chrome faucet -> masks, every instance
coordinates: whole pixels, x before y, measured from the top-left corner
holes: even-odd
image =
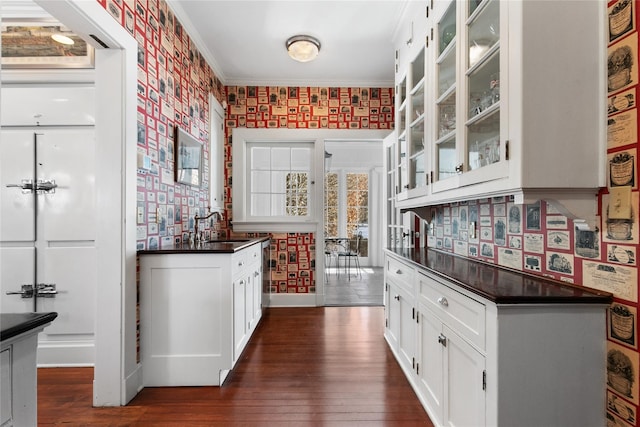
[[[223,220],[223,216],[222,212],[218,211],[211,211],[211,207],[208,207],[208,213],[204,216],[199,216],[197,213],[194,218],[195,226],[194,225],[195,242],[199,242],[203,240],[200,232],[199,231],[199,223],[200,221],[208,219],[213,216],[217,216],[216,222]]]

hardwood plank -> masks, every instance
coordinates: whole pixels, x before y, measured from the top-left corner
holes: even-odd
[[[311,425],[334,426],[433,426],[385,342],[383,336],[384,309],[380,307],[321,307],[317,308],[274,308],[266,310],[262,321],[235,368],[222,387],[167,387],[145,388],[126,407],[106,408],[92,408],[93,368],[47,368],[38,370],[38,417],[40,426],[68,425],[73,426],[241,426],[302,426]]]

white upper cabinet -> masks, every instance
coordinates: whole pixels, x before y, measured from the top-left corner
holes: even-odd
[[[524,203],[544,198],[557,200],[581,211],[587,203],[595,212],[594,193],[604,184],[605,120],[605,47],[603,34],[605,11],[601,3],[587,0],[548,2],[513,0],[434,1],[412,2],[396,39],[397,123],[401,185],[397,198],[402,209],[458,200],[514,194],[517,203]],[[583,212],[572,212],[580,217]]]

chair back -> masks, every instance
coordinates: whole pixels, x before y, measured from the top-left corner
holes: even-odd
[[[353,250],[354,254],[355,252],[358,256],[360,252],[360,246],[363,236],[361,231],[359,231],[356,235],[356,240],[355,249]]]

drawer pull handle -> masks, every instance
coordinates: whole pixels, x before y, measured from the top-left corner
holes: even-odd
[[[404,272],[400,269],[399,268],[396,272],[397,275],[402,275],[403,273]]]
[[[400,296],[399,295],[395,295],[394,298],[395,300],[399,301],[400,300]]]
[[[448,300],[444,297],[439,297],[437,301],[438,303],[445,307],[448,307]]]

